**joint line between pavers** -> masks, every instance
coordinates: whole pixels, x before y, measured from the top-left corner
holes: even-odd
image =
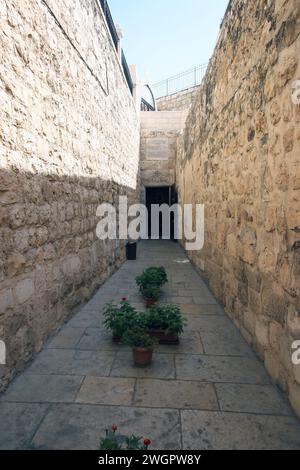
[[[45,409],[45,413],[43,416],[40,421],[35,428],[34,432],[32,434],[31,438],[28,439],[28,447],[31,447],[35,437],[43,423],[47,415],[48,415],[52,408],[53,403],[52,403],[43,402],[38,404],[47,404],[48,406],[46,410]]]
[[[8,403],[22,404],[29,405],[27,404],[49,405],[43,417],[40,422],[37,426],[33,436],[29,443],[33,440],[36,434],[46,417],[52,409],[56,406],[85,406],[101,408],[121,408],[130,409],[134,408],[138,409],[170,411],[178,412],[189,411],[193,411],[197,412],[201,411],[205,412],[220,413],[228,415],[233,414],[247,415],[254,416],[262,416],[269,417],[286,418],[293,419],[299,422],[299,419],[295,413],[287,414],[279,414],[260,412],[241,411],[225,410],[217,410],[213,408],[194,408],[177,408],[165,406],[130,405],[102,404],[97,403],[77,402],[21,402],[13,401]]]

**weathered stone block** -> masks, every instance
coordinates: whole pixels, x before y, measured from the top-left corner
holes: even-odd
[[[23,270],[26,264],[26,260],[24,256],[22,254],[18,253],[14,253],[8,258],[7,263],[7,273],[9,277],[12,277],[18,274],[22,273]]]
[[[8,288],[5,289],[0,291],[0,314],[3,314],[8,308],[13,307],[14,303],[13,297],[12,290]]]
[[[258,342],[261,346],[267,349],[269,346],[269,329],[268,322],[264,317],[260,316],[259,315],[256,319],[255,331],[255,335]]]
[[[29,300],[33,295],[35,291],[34,288],[34,282],[30,279],[24,279],[26,280],[19,281],[16,286],[15,289],[15,293],[18,304],[22,304]]]

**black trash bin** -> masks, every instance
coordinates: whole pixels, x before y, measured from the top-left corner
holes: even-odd
[[[133,243],[127,243],[126,248],[126,254],[127,260],[136,260],[137,250],[137,243],[135,242]]]

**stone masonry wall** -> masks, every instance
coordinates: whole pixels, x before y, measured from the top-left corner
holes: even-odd
[[[169,112],[166,111],[162,112],[141,112],[141,133],[140,156],[141,199],[144,202],[145,195],[145,187],[170,186],[175,185],[176,175],[176,165],[177,139],[185,124],[186,115],[186,111],[175,111]]]
[[[232,0],[222,26],[220,37],[203,83],[188,117],[184,136],[179,140],[177,181],[181,203],[205,203],[205,245],[203,251],[189,253],[193,262],[207,279],[211,288],[248,341],[258,352],[271,375],[288,395],[295,410],[300,416],[300,367],[292,364],[292,343],[300,338],[300,105],[292,104],[293,82],[300,79],[300,0]]]
[[[117,202],[119,194],[126,194],[135,202],[138,192],[139,137],[139,119],[97,0],[27,0],[0,0],[0,255],[0,340],[5,341],[7,349],[7,365],[0,370],[2,389],[16,371],[20,369],[33,353],[40,350],[45,340],[77,305],[88,299],[97,287],[118,267],[124,258],[124,243],[113,241],[101,242],[96,237],[96,208],[102,202]]]
[[[174,111],[185,110],[189,108],[193,103],[197,95],[199,90],[199,86],[196,86],[165,97],[162,97],[156,100],[157,110],[160,111]]]

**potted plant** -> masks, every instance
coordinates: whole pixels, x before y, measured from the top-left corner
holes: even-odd
[[[158,300],[160,296],[160,290],[157,286],[149,284],[143,288],[142,293],[145,299],[147,308],[150,308],[155,305],[155,304]]]
[[[185,323],[185,320],[178,306],[170,304],[171,305],[164,305],[151,308],[148,312],[144,314],[144,323],[147,330],[150,335],[157,338],[160,344],[164,344],[175,345],[179,344],[179,336],[183,331]]]
[[[169,281],[168,280],[166,272],[164,267],[150,267],[145,270],[141,275],[136,278],[136,282],[138,286],[140,291],[146,300],[147,307],[150,307],[156,303],[159,298],[160,294],[160,290],[163,284]]]
[[[126,330],[136,324],[137,314],[136,310],[131,306],[126,297],[124,297],[121,302],[120,307],[112,302],[107,303],[104,309],[103,316],[104,314],[104,321],[103,323],[108,330],[112,331],[113,337],[113,341],[117,343],[121,341],[122,337]]]
[[[106,450],[104,451],[113,450],[148,450],[148,448],[151,444],[151,439],[143,439],[142,437],[138,437],[134,435],[127,437],[123,435],[116,434],[117,429],[118,429],[116,425],[112,425],[111,430],[106,430],[106,436],[100,440],[100,450]],[[105,460],[102,462],[105,463]],[[105,459],[105,457],[102,458]]]
[[[133,329],[127,330],[123,337],[124,343],[131,347],[133,351],[133,356],[134,364],[139,367],[144,367],[149,366],[152,362],[154,339],[150,335],[145,332],[144,328],[137,324]]]
[[[139,276],[137,276],[136,281],[139,288],[142,288],[149,284],[154,285],[158,287],[160,287],[167,282],[168,282],[166,271],[164,267],[149,267]]]

